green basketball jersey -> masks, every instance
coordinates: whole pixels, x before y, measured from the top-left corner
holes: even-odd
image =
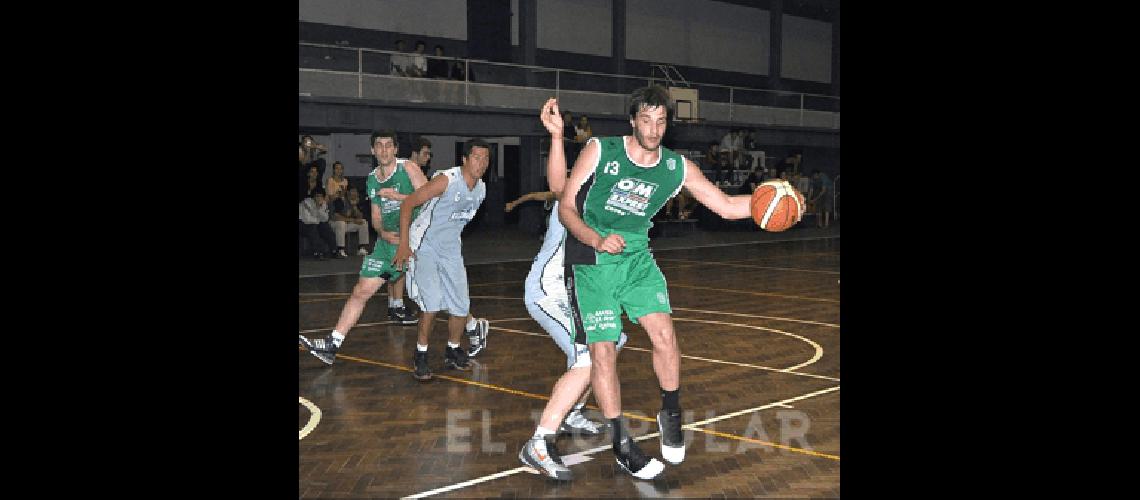
[[[655,165],[637,165],[629,158],[624,148],[623,137],[600,137],[600,157],[592,176],[582,188],[587,190],[583,201],[579,202],[580,213],[585,223],[603,237],[615,233],[621,234],[626,243],[625,253],[648,248],[648,232],[653,224],[651,219],[681,188],[685,175],[685,165],[683,156],[663,146],[660,147],[660,158]]]
[[[366,183],[367,191],[367,196],[371,203],[379,205],[381,212],[381,220],[384,231],[399,232],[399,216],[401,205],[401,201],[382,197],[378,195],[378,191],[384,188],[392,188],[403,195],[411,194],[414,190],[412,183],[404,167],[405,159],[396,159],[396,169],[384,180],[377,179],[381,172],[379,165],[368,175]],[[419,206],[413,213],[413,220],[418,212]]]

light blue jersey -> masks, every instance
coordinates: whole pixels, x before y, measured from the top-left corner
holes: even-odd
[[[433,178],[442,174],[448,178],[448,185],[443,194],[428,201],[409,227],[409,244],[415,255],[407,263],[407,294],[423,311],[430,312],[446,310],[453,316],[466,316],[469,312],[470,302],[466,272],[461,251],[461,232],[468,222],[473,219],[486,194],[485,184],[479,179],[473,189],[468,188],[459,166],[436,173]]]

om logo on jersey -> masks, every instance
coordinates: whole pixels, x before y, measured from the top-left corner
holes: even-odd
[[[645,211],[653,194],[658,188],[657,184],[634,178],[625,178],[615,184],[611,189],[610,196],[606,203],[606,209],[624,216],[627,212],[640,216],[646,216]]]

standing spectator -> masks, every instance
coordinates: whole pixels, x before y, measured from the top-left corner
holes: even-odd
[[[327,255],[335,242],[335,236],[328,222],[329,216],[324,190],[318,186],[310,197],[305,198],[299,205],[299,219],[301,223],[301,234],[309,243],[310,247],[313,251],[313,256],[319,260],[327,260]]]
[[[563,110],[563,137],[565,142],[565,154],[571,165],[575,160],[579,151],[582,147],[580,142],[576,140],[577,132],[572,119],[572,113],[568,110]]]
[[[829,176],[817,168],[813,173],[813,193],[812,198],[816,208],[817,227],[826,228],[829,226],[830,218],[830,214],[833,204],[832,194],[834,190],[834,185]]]
[[[402,54],[406,51],[404,39],[397,39],[395,45],[397,54],[390,54],[391,68],[391,75],[396,76],[407,76],[407,68],[412,65],[412,60],[408,55]]]
[[[444,58],[444,48],[438,44],[434,46],[434,58],[427,60],[427,76],[431,78],[441,79],[445,79],[449,78],[449,73],[450,67],[447,59]]]
[[[423,41],[417,41],[415,45],[415,49],[413,54],[410,59],[410,64],[404,68],[406,76],[419,78],[427,75],[427,60],[425,54],[426,46]]]
[[[575,142],[580,143],[585,143],[589,138],[593,136],[592,129],[586,116],[582,115],[580,118],[578,125],[575,126]]]
[[[358,192],[354,187],[346,191],[346,195],[335,200],[333,207],[330,224],[335,234],[337,249],[333,256],[340,258],[346,258],[345,245],[347,231],[356,231],[358,236],[358,249],[356,255],[361,256],[368,255],[367,245],[369,241],[369,227],[363,212],[360,207],[361,199]]]
[[[788,175],[792,175],[794,179],[793,184],[800,193],[805,197],[805,201],[810,201],[812,198],[812,185],[811,178],[798,171],[788,169],[784,172],[792,172]]]
[[[328,200],[338,200],[343,197],[343,192],[348,186],[348,180],[344,175],[344,166],[340,161],[335,161],[332,167],[332,173],[326,182],[325,190]]]

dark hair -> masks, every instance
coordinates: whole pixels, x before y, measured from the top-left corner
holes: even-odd
[[[421,40],[417,40],[415,44],[415,47],[424,46],[426,49],[426,43]]]
[[[444,47],[441,45],[438,44],[434,46],[433,50],[436,49],[444,50]]]
[[[394,144],[398,145],[398,139],[394,130],[387,129],[389,130],[384,130],[371,133],[370,147],[374,147],[377,138],[386,137],[392,138]]]
[[[658,85],[651,85],[651,86],[640,88],[634,91],[630,97],[629,118],[634,119],[639,111],[644,108],[661,106],[666,109],[666,119],[668,120],[672,115],[671,102],[670,97],[666,89]]]
[[[480,138],[474,138],[466,142],[464,149],[464,156],[470,156],[471,152],[473,148],[478,147],[484,148],[490,151],[490,145]]]
[[[341,165],[343,169],[344,166],[343,163],[340,161],[335,161],[332,165],[333,169],[334,168],[336,167],[334,166]]]
[[[320,187],[315,187],[310,193],[310,197],[314,197],[314,198],[319,195],[324,196],[326,196],[326,193],[324,189]]]
[[[396,46],[397,45],[405,43],[405,40],[401,39],[397,39],[395,42]]]
[[[419,152],[425,146],[431,149],[432,145],[431,141],[424,137],[420,136],[417,140],[417,147],[414,152]]]

